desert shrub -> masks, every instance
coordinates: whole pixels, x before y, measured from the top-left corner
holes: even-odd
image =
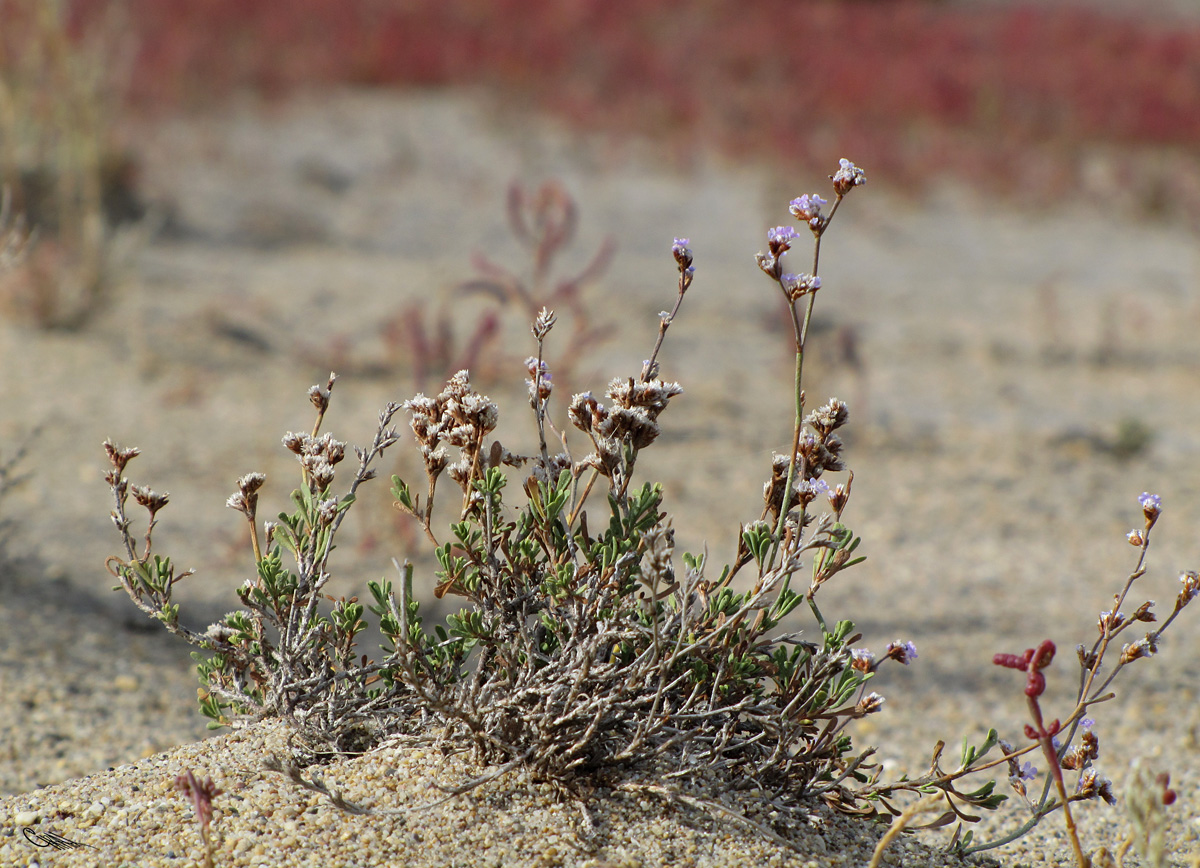
[[[172,587],[187,576],[154,549],[152,535],[168,497],[130,482],[124,473],[138,451],[105,443],[123,552],[108,567],[137,606],[198,648],[202,711],[215,726],[276,715],[294,725],[295,758],[275,766],[303,782],[298,766],[367,750],[399,735],[444,739],[471,749],[491,778],[517,766],[578,796],[614,770],[651,769],[674,787],[718,780],[723,789],[759,792],[771,807],[771,821],[755,827],[784,841],[803,832],[812,800],[903,827],[914,814],[902,804],[914,796],[942,812],[933,825],[957,824],[950,845],[965,854],[1013,840],[1061,808],[1082,861],[1069,804],[1112,796],[1112,786],[1096,770],[1099,739],[1085,715],[1126,667],[1153,654],[1159,637],[1200,589],[1196,573],[1185,573],[1173,612],[1158,629],[1122,647],[1118,666],[1099,676],[1103,657],[1119,635],[1155,618],[1149,601],[1126,618],[1120,611],[1143,569],[1161,500],[1142,495],[1143,526],[1127,536],[1140,552],[1137,566],[1099,621],[1099,639],[1077,651],[1082,671],[1077,703],[1062,720],[1046,721],[1039,703],[1056,646],[1048,640],[1022,654],[997,654],[996,664],[1024,671],[1029,744],[1016,748],[993,731],[946,768],[939,742],[925,776],[886,783],[848,734],[848,723],[881,710],[884,697],[868,688],[883,662],[911,663],[918,655],[912,642],[894,641],[878,655],[860,647],[852,620],[828,620],[816,602],[822,586],[862,560],[859,537],[843,522],[854,483],[838,432],[850,419],[847,405],[835,398],[809,411],[802,386],[822,238],[848,193],[866,180],[860,169],[843,159],[833,181],[834,205],[811,193],[789,205],[802,228],[774,227],[756,263],[789,304],[795,355],[794,389],[784,404],[794,423],[789,450],[773,457],[759,518],[742,526],[736,561],[715,571],[701,555],[675,556],[671,520],[642,455],[658,441],[662,416],[683,389],[660,376],[659,351],[695,277],[693,254],[685,238],[671,246],[679,277],[675,305],[661,314],[657,342],[638,372],[611,380],[602,399],[587,391],[571,397],[567,415],[586,445],[573,451],[547,415],[555,384],[544,354],[557,320],[546,308],[532,322],[535,354],[526,361],[529,400],[539,437],[529,454],[514,454],[498,440],[499,410],[460,370],[438,394],[384,407],[370,445],[352,450],[323,429],[336,378],[308,391],[317,416],[312,429],[282,438],[301,466],[290,509],[258,529],[262,473],[245,474],[227,503],[246,519],[256,570],[237,591],[243,606],[201,632],[182,624]],[[433,593],[465,601],[444,623],[427,626],[414,594],[412,566],[368,586],[370,599],[328,597],[335,537],[383,453],[402,439],[392,422],[407,413],[426,476],[423,487],[392,476],[394,503],[422,526],[440,564]],[[965,789],[963,779],[1000,767],[1031,808],[1029,820],[1002,839],[976,843],[962,827],[1005,801],[993,780]],[[789,273],[786,256],[807,229],[815,239],[811,273]],[[1041,751],[1049,772],[1041,797],[1027,798],[1031,752]],[[371,615],[382,633],[382,654],[374,661],[356,648]],[[457,516],[446,533],[434,524],[435,505],[450,497]],[[150,516],[140,541],[127,510],[130,497]],[[645,788],[695,806],[714,805],[657,784]],[[785,619],[808,612],[809,632],[782,629]],[[1078,774],[1068,793],[1064,772]]]

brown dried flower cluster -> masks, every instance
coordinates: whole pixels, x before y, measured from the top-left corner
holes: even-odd
[[[632,466],[632,455],[653,443],[662,431],[657,420],[671,399],[684,391],[678,383],[652,379],[646,382],[618,378],[611,381],[605,396],[613,403],[607,408],[589,392],[574,395],[568,413],[572,423],[591,438],[595,450],[580,461],[581,466],[594,468],[617,485],[624,485]]]
[[[840,485],[833,489],[821,480],[822,473],[843,471],[846,467],[840,456],[844,443],[834,432],[848,422],[849,412],[846,403],[834,397],[827,404],[809,414],[804,420],[809,430],[804,431],[798,440],[797,461],[786,511],[790,511],[798,506],[803,510],[823,492],[840,499],[833,504],[838,515],[844,508],[848,497],[849,487]],[[773,456],[771,481],[764,485],[764,520],[769,514],[775,521],[779,517],[785,488],[792,462],[788,456],[777,454]]]

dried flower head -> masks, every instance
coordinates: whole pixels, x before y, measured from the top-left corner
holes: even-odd
[[[140,450],[136,448],[121,449],[113,440],[107,439],[103,444],[108,458],[112,466],[118,475],[123,473],[128,462],[133,458],[140,454]]]
[[[1097,774],[1095,769],[1088,768],[1081,773],[1076,790],[1077,794],[1086,799],[1100,798],[1111,805],[1115,805],[1116,799],[1111,780]]]
[[[895,660],[905,665],[908,665],[919,656],[914,643],[910,641],[901,642],[898,640],[888,645],[885,654],[885,658]]]
[[[862,648],[858,649],[851,649],[850,665],[854,669],[861,672],[868,673],[875,671],[877,665],[875,656],[869,649]]]
[[[532,333],[537,341],[542,342],[550,332],[556,321],[556,316],[554,312],[543,306],[536,318],[532,327]]]
[[[147,486],[134,485],[129,489],[136,502],[147,509],[153,519],[154,515],[169,502],[169,493],[158,494]]]
[[[325,387],[317,385],[311,386],[308,392],[309,399],[318,412],[318,416],[323,416],[328,409],[331,397],[331,391],[337,378],[336,373],[331,373]]]
[[[865,183],[865,173],[853,163],[845,158],[840,158],[839,163],[839,168],[831,177],[835,192],[840,199],[852,189]]]
[[[1178,594],[1176,602],[1176,610],[1182,609],[1185,606],[1200,593],[1200,574],[1193,571],[1185,571],[1179,575],[1179,580],[1183,587]]]
[[[821,280],[819,276],[804,273],[800,274],[786,273],[779,278],[779,283],[785,294],[790,301],[795,301],[811,292],[818,290],[821,286]]]
[[[876,692],[871,692],[862,698],[857,704],[855,708],[855,716],[863,716],[880,711],[886,698]]]
[[[848,407],[845,402],[835,397],[830,399],[827,404],[815,410],[806,417],[805,422],[812,427],[822,436],[827,436],[835,430],[845,425],[848,420]]]
[[[525,360],[526,367],[530,375],[526,382],[531,402],[535,407],[540,402],[546,401],[550,396],[553,388],[552,377],[546,362],[535,357],[530,357]]]
[[[1144,637],[1133,643],[1123,645],[1120,660],[1122,664],[1131,662],[1134,660],[1152,656],[1157,653],[1160,637],[1153,633],[1147,633]]]

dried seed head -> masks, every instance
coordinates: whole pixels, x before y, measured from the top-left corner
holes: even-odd
[[[288,432],[282,439],[283,445],[298,456],[304,452],[306,442],[311,438],[307,434],[292,432]]]
[[[756,261],[758,266],[765,274],[773,279],[777,279],[778,275],[779,263],[776,258],[765,253],[759,252],[756,256]]]
[[[836,195],[841,198],[852,189],[865,183],[865,173],[846,158],[840,158],[839,163],[839,168],[831,177]]]
[[[605,437],[628,443],[638,450],[647,447],[657,439],[661,429],[646,410],[640,407],[630,409],[618,407],[612,411],[601,432]]]
[[[320,438],[319,447],[331,465],[335,465],[343,460],[345,456],[345,443],[332,438],[330,434],[327,433]]]
[[[1116,800],[1111,781],[1101,776],[1093,769],[1085,769],[1081,774],[1076,790],[1079,795],[1086,799],[1095,798],[1101,798],[1109,804],[1115,806]]]
[[[901,642],[896,641],[889,644],[885,653],[885,659],[893,659],[905,665],[918,658],[917,650],[914,643],[910,641]]]
[[[573,395],[568,411],[568,417],[575,426],[586,433],[591,431],[602,422],[607,415],[607,411],[592,395],[590,391]]]
[[[169,503],[169,493],[158,494],[147,486],[134,485],[129,489],[136,502],[147,509],[153,518],[157,511]]]
[[[532,332],[536,340],[540,342],[544,340],[551,330],[556,321],[556,317],[555,313],[544,306],[536,317],[532,328]]]
[[[827,404],[815,410],[806,417],[805,422],[817,431],[819,435],[824,437],[846,424],[848,417],[848,407],[845,402],[835,397],[830,399]]]
[[[1100,613],[1098,621],[1098,629],[1100,634],[1104,635],[1106,631],[1111,633],[1126,623],[1126,619],[1122,612],[1104,611]]]
[[[325,499],[318,504],[317,511],[318,520],[321,525],[327,527],[332,524],[337,514],[338,503],[336,499]]]
[[[1138,659],[1152,656],[1157,653],[1160,637],[1152,633],[1147,633],[1144,638],[1123,646],[1120,660],[1122,664]]]
[[[317,410],[318,414],[323,415],[328,409],[331,396],[331,391],[337,378],[336,373],[331,373],[326,386],[322,387],[318,385],[311,386],[308,392],[308,396],[310,401]]]
[[[855,715],[859,716],[877,712],[879,711],[886,698],[875,692],[871,692],[862,698],[857,704],[855,710]]]
[[[310,482],[310,490],[316,493],[325,492],[332,484],[335,474],[332,464],[323,455],[306,455],[301,457],[301,462],[307,472]]]
[[[248,496],[255,494],[262,486],[265,482],[265,474],[258,472],[253,472],[240,477],[237,481],[237,485],[240,491]]]
[[[448,457],[446,451],[441,447],[434,449],[423,445],[421,448],[422,455],[427,473],[432,477],[436,478],[444,470],[448,463]]]
[[[868,649],[852,649],[850,664],[852,668],[860,672],[869,673],[875,671],[877,665],[876,660],[872,652]]]
[[[1177,598],[1176,605],[1176,610],[1181,609],[1200,593],[1200,575],[1193,571],[1187,571],[1180,574],[1179,580],[1183,586]]]
[[[1081,737],[1081,744],[1074,746],[1063,754],[1061,764],[1064,769],[1079,770],[1084,769],[1099,757],[1099,740],[1097,735],[1088,728],[1084,731]]]
[[[1141,547],[1145,545],[1145,537],[1142,531],[1137,529],[1133,529],[1126,536],[1127,541],[1132,545],[1136,547]]]
[[[464,457],[448,466],[448,474],[452,480],[465,490],[471,479],[471,459]]]
[[[1078,658],[1081,666],[1084,670],[1091,670],[1098,659],[1098,655],[1094,652],[1087,649],[1082,644],[1078,644],[1076,649]]]
[[[790,301],[795,301],[807,294],[818,290],[821,286],[821,280],[819,276],[808,274],[799,274],[785,273],[779,277],[779,284]]]
[[[526,361],[526,367],[531,377],[526,380],[531,402],[534,407],[548,399],[551,394],[553,386],[551,374],[545,361],[530,356]]]
[[[121,449],[117,444],[108,438],[103,444],[108,458],[118,475],[123,473],[126,466],[130,460],[140,454],[140,450],[136,448]]]
[[[626,408],[641,408],[645,410],[652,421],[657,419],[672,398],[682,393],[684,389],[677,383],[653,379],[646,381],[636,381],[631,378],[626,379],[616,378],[610,382],[607,395],[616,405]]]

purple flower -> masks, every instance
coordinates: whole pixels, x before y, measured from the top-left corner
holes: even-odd
[[[1147,492],[1143,492],[1138,498],[1139,504],[1145,511],[1152,511],[1157,512],[1161,510],[1161,497],[1156,494],[1151,494]]]
[[[1038,774],[1038,772],[1031,762],[1027,761],[1020,767],[1019,778],[1022,780],[1033,780]]]
[[[805,194],[791,201],[789,210],[796,218],[812,225],[812,221],[821,219],[821,209],[828,202],[816,194]]]
[[[1094,719],[1089,718],[1085,718],[1080,721],[1080,726],[1085,732],[1090,730],[1095,724]]]

